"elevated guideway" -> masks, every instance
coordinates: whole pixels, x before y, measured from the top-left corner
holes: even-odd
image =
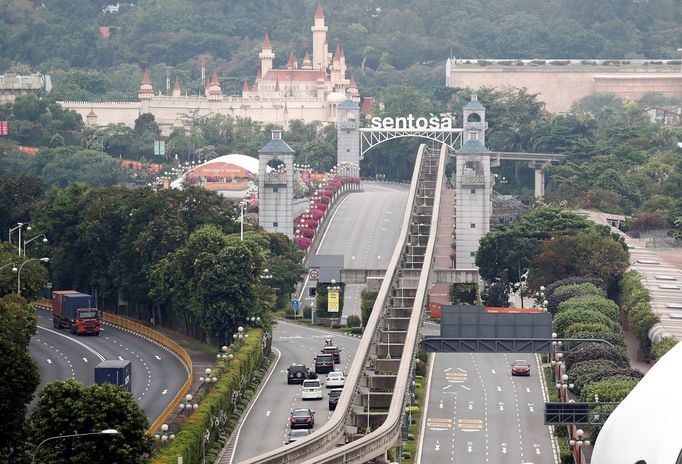
[[[400,234],[362,340],[346,379],[346,383],[335,412],[326,424],[309,437],[245,461],[249,463],[362,463],[384,456],[387,450],[400,445],[403,411],[408,399],[426,296],[427,284],[435,247],[436,229],[448,147],[444,144],[439,151],[421,145],[418,153]]]

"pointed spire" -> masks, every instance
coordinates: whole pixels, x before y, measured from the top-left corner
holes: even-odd
[[[284,110],[283,112],[286,116],[288,113],[288,109],[286,100],[284,104]]]
[[[97,114],[95,113],[93,108],[92,107],[89,113],[88,113],[86,117],[89,118],[96,118],[97,116]]]
[[[293,51],[291,51],[289,56],[287,65],[287,69],[292,70],[290,69],[295,69],[297,64],[296,58]]]
[[[342,54],[340,45],[337,44],[337,46],[334,54],[332,60],[334,61],[332,62],[340,61],[341,55]]]
[[[145,67],[144,73],[143,76],[142,84],[152,84],[152,82],[147,68]]]
[[[306,50],[304,56],[303,60],[304,62],[309,61],[310,61],[310,56],[308,50]]]
[[[217,68],[214,68],[214,72],[212,76],[211,80],[209,84],[211,86],[220,85],[218,78]]]
[[[174,91],[178,91],[178,93],[181,89],[180,86],[180,82],[178,77],[176,77],[174,87]]]
[[[270,41],[268,32],[266,30],[262,45],[262,49],[272,49],[272,47]]]
[[[276,78],[276,82],[274,90],[276,92],[280,92],[279,79],[279,75],[277,74]]]
[[[351,77],[348,88],[356,88],[357,90],[357,85],[356,83],[355,76],[354,71],[351,75]]]
[[[340,57],[341,59],[345,59],[345,56],[344,51],[342,47],[340,47]]]
[[[321,4],[318,2],[317,8],[315,14],[315,18],[323,18],[325,17]]]
[[[249,92],[250,90],[248,80],[245,79],[243,83],[242,92],[243,94]]]
[[[256,82],[262,78],[262,74],[260,68],[259,69],[257,73],[256,80]]]

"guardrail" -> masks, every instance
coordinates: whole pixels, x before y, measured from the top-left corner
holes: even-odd
[[[359,439],[305,462],[305,464],[334,463],[362,463],[379,456],[399,442],[401,438],[401,431],[404,397],[409,388],[413,361],[418,345],[418,338],[430,269],[432,263],[436,237],[438,215],[440,204],[440,193],[443,184],[445,163],[448,150],[445,144],[441,148],[439,159],[438,172],[431,221],[430,233],[424,258],[424,264],[420,273],[419,284],[413,306],[397,376],[392,399],[387,417],[381,427]],[[401,232],[400,246],[394,253],[394,257],[404,249],[404,236]],[[375,304],[372,316],[381,312]],[[385,298],[388,285],[382,285],[382,289]],[[403,231],[410,229],[403,224]],[[352,367],[356,367],[358,355]],[[411,213],[411,208],[406,211]]]
[[[191,376],[193,365],[191,358],[184,349],[173,340],[162,334],[141,324],[131,321],[122,317],[104,312],[102,312],[102,318],[103,322],[109,325],[133,332],[137,335],[147,339],[158,344],[172,353],[184,364],[188,374],[187,379],[185,383],[173,399],[156,420],[155,420],[147,431],[149,435],[158,429],[185,395],[191,386]],[[39,298],[33,303],[38,307],[52,311],[52,301],[43,298]]]
[[[366,325],[363,337],[356,352],[354,360],[347,375],[344,389],[338,401],[336,409],[329,421],[312,435],[303,439],[247,460],[247,464],[294,463],[302,462],[318,453],[324,452],[335,447],[340,441],[345,440],[345,419],[357,389],[365,359],[369,351],[373,337],[378,329],[379,318],[391,283],[396,272],[409,230],[410,218],[415,199],[416,188],[421,167],[425,145],[421,145],[416,158],[413,176],[398,243],[390,261],[382,286],[374,305],[372,313]]]

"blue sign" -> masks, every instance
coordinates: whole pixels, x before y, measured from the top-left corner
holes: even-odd
[[[295,299],[291,301],[291,307],[293,312],[297,312],[300,306],[300,301]]]

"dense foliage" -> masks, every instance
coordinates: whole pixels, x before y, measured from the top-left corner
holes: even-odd
[[[578,309],[587,309],[599,312],[605,315],[614,322],[620,322],[620,312],[617,304],[613,301],[600,296],[590,295],[574,297],[573,298],[560,304],[558,308],[558,314],[567,311]]]
[[[651,354],[654,359],[659,359],[674,347],[678,342],[677,340],[671,337],[665,337],[653,346],[651,350]]]
[[[592,295],[605,296],[605,292],[601,289],[590,283],[577,284],[565,285],[558,287],[548,295],[545,291],[545,297],[548,302],[547,308],[552,314],[556,314],[560,304],[572,298],[579,297],[577,296]]]
[[[606,359],[614,362],[617,366],[626,368],[629,367],[629,361],[626,355],[619,349],[600,344],[592,343],[587,343],[582,345],[577,349],[565,355],[564,357],[566,369],[570,372],[572,365],[575,364],[592,360]]]
[[[108,383],[91,385],[85,388],[75,380],[50,382],[39,393],[40,399],[30,417],[34,443],[39,443],[44,439],[70,433],[86,433],[112,429],[119,431],[114,435],[102,435],[79,439],[66,439],[50,441],[38,449],[36,462],[88,462],[100,464],[115,462],[135,464],[149,462],[146,457],[152,448],[152,438],[146,434],[149,423],[144,412],[125,388]]]
[[[554,328],[559,337],[563,337],[566,329],[570,326],[576,323],[581,322],[598,323],[603,324],[613,329],[616,325],[612,319],[605,315],[599,312],[585,308],[578,308],[560,312],[554,319]]]
[[[641,282],[641,275],[635,270],[631,270],[624,275],[620,282],[621,300],[622,307],[628,320],[630,328],[638,340],[641,347],[648,351],[650,345],[650,341],[648,337],[648,332],[651,327],[658,322],[658,318],[652,311],[650,300],[650,295],[648,291]]]
[[[361,293],[361,312],[362,326],[365,327],[369,318],[372,312],[376,299],[379,293],[375,291],[370,291],[364,288]]]

